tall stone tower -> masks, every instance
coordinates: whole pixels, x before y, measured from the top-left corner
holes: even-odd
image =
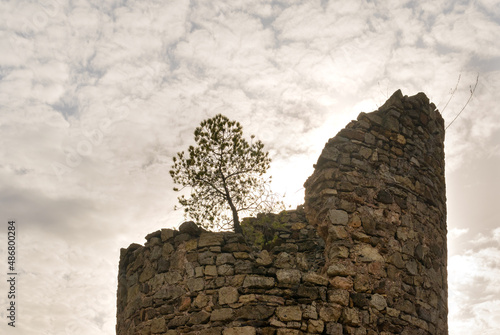
[[[261,215],[246,222],[258,232],[263,231],[273,238],[267,243],[247,243],[249,238],[239,234],[206,232],[190,221],[182,224],[179,230],[163,229],[148,235],[144,246],[135,243],[121,250],[118,281],[117,314],[117,335],[179,334],[232,335],[276,334],[280,335],[309,334],[396,335],[447,335],[447,276],[446,215],[444,169],[444,123],[439,113],[423,93],[408,98],[397,90],[384,105],[372,113],[362,113],[327,143],[317,162],[314,172],[305,183],[306,195],[304,207],[274,215]]]
[[[326,243],[326,265],[335,276],[332,282],[349,290],[353,309],[358,317],[350,324],[364,330],[401,334],[447,334],[447,278],[446,207],[444,165],[444,121],[434,106],[423,93],[407,98],[398,89],[378,111],[366,114],[362,113],[327,143],[316,164],[314,173],[306,182],[305,212],[308,222],[316,227]]]

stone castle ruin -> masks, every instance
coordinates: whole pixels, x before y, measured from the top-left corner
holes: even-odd
[[[444,122],[436,108],[423,93],[408,98],[398,90],[382,107],[371,113],[363,113],[327,142],[315,166],[315,170],[305,183],[305,204],[294,210],[275,215],[260,215],[247,223],[257,228],[269,221],[273,240],[262,247],[247,243],[242,235],[228,232],[207,232],[190,222],[183,223],[178,230],[163,229],[146,236],[146,245],[133,244],[121,250],[118,283],[117,318],[117,335],[184,334],[242,335],[265,334],[324,334],[381,335],[400,334],[410,335],[447,334],[447,282],[446,207],[444,169]]]

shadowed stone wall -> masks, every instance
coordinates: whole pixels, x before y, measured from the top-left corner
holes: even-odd
[[[350,292],[350,302],[359,321],[347,325],[354,328],[346,333],[361,334],[383,332],[393,334],[447,334],[447,279],[446,208],[444,170],[444,124],[441,116],[423,92],[408,98],[398,90],[385,104],[376,111],[368,114],[362,113],[326,144],[316,164],[314,173],[306,182],[305,210],[308,222],[317,228],[326,243],[326,267],[338,267],[332,282],[333,286],[344,287]],[[373,308],[374,296],[381,304]]]
[[[332,333],[341,333],[342,326],[337,323],[342,313],[342,308],[348,306],[349,294],[346,290],[332,289],[327,277],[318,273],[324,266],[324,242],[317,234],[316,229],[306,223],[303,210],[299,208],[276,215],[260,216],[251,223],[258,226],[264,221],[279,223],[269,228],[275,238],[262,249],[249,246],[241,234],[206,232],[191,222],[183,223],[178,230],[163,229],[147,236],[145,246],[134,244],[121,251],[118,286],[117,334],[176,334],[180,333],[199,334],[296,334],[300,332],[321,333],[327,329]]]
[[[117,316],[117,334],[212,334],[216,335],[249,334],[407,334],[447,334],[446,221],[443,142],[444,138],[443,118],[423,93],[405,98],[399,90],[377,111],[361,115],[326,144],[312,175],[305,183],[306,192],[305,207],[275,215],[262,215],[245,222],[265,231],[269,242],[257,248],[252,234],[216,233],[207,232],[190,222],[182,224],[179,230],[162,229],[147,236],[145,245],[133,244],[121,250],[118,283]]]

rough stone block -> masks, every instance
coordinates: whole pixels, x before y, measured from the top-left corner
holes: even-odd
[[[301,321],[302,319],[302,312],[300,306],[281,306],[276,308],[276,315],[279,319],[279,320],[284,322],[291,321]]]
[[[263,250],[258,254],[258,259],[257,257],[256,262],[258,265],[267,266],[272,264],[272,259],[267,250]]]
[[[222,264],[224,265],[217,266],[217,271],[218,275],[223,276],[230,276],[234,275],[235,270],[233,266],[228,264]]]
[[[183,233],[188,234],[195,237],[199,236],[204,230],[197,225],[192,221],[188,221],[183,223],[179,226],[179,233]]]
[[[346,290],[350,290],[352,289],[354,284],[352,280],[353,279],[351,279],[347,277],[342,277],[338,276],[331,279],[330,280],[330,285],[335,288],[340,289]]]
[[[279,327],[276,334],[279,335],[300,335],[301,333],[301,331],[296,329],[280,328]]]
[[[237,319],[252,320],[266,320],[273,315],[275,311],[275,307],[264,305],[246,305],[236,310]]]
[[[222,234],[218,233],[206,232],[207,233],[202,233],[199,238],[198,245],[200,248],[210,246],[221,246],[223,242],[224,238]]]
[[[204,286],[205,286],[204,279],[202,278],[192,278],[187,280],[186,284],[189,290],[189,291],[194,292],[203,290]]]
[[[233,255],[230,253],[224,253],[217,255],[216,261],[216,265],[230,264],[234,264],[235,263],[235,259]]]
[[[353,266],[345,265],[347,264],[338,263],[334,263],[328,267],[327,272],[328,276],[351,276],[355,275],[356,272]]]
[[[237,302],[239,298],[239,294],[237,288],[233,287],[222,287],[219,291],[219,304],[223,305],[226,304],[231,304]]]
[[[342,335],[343,333],[343,328],[341,324],[332,322],[330,322],[326,324],[326,334],[331,335]]]
[[[348,222],[348,213],[342,210],[337,210],[333,209],[328,212],[328,216],[331,223],[335,225],[346,225]]]
[[[333,225],[329,225],[328,228],[328,238],[334,240],[343,240],[348,238],[349,236],[344,226]]]
[[[277,279],[279,284],[292,285],[297,285],[300,283],[301,279],[301,273],[299,270],[293,269],[278,269],[276,273]]]
[[[378,294],[374,294],[371,298],[370,303],[370,307],[372,307],[380,311],[384,310],[387,306],[387,304],[386,299],[382,296]]]
[[[314,304],[308,305],[304,305],[303,308],[303,316],[302,314],[303,319],[314,319],[314,320],[318,319],[318,315],[315,302]]]
[[[322,333],[324,329],[324,322],[321,320],[312,320],[312,319],[308,321],[308,325],[307,330],[309,333],[318,334]]]
[[[336,289],[334,290],[328,290],[328,300],[329,302],[338,304],[342,306],[347,306],[349,303],[349,293],[347,290],[341,289]]]
[[[358,310],[354,308],[344,308],[343,310],[343,314],[342,316],[343,320],[347,325],[356,326],[360,325],[360,319]]]
[[[329,282],[328,278],[325,278],[325,277],[314,272],[310,272],[303,274],[302,279],[304,282],[311,283],[316,285],[327,286]]]
[[[212,311],[210,319],[210,321],[228,321],[233,319],[235,314],[233,309],[231,308],[219,308],[221,309],[216,309]]]
[[[271,277],[267,277],[252,275],[248,275],[243,282],[243,287],[248,288],[264,288],[268,289],[274,287],[275,283],[275,279]]]
[[[191,315],[188,321],[187,325],[194,325],[205,324],[209,322],[211,315],[205,311],[200,311],[192,314]]]
[[[198,262],[202,265],[211,265],[215,264],[215,256],[217,255],[210,251],[205,251],[207,252],[199,253],[198,256]]]
[[[359,261],[364,262],[370,262],[377,261],[382,262],[386,261],[384,259],[377,249],[367,244],[361,244],[359,245],[355,245],[353,248],[353,252]]]
[[[162,318],[157,318],[152,320],[151,325],[151,333],[161,333],[165,332],[166,328],[166,324],[165,319],[161,317]]]
[[[223,330],[223,335],[254,335],[256,334],[256,330],[254,327],[248,326],[244,326],[246,327],[237,327],[227,328]]]
[[[342,308],[340,305],[334,304],[330,304],[328,305],[322,306],[320,309],[319,315],[320,319],[326,322],[328,322],[337,321],[340,317],[342,313]]]
[[[161,240],[164,242],[174,237],[175,231],[171,229],[161,229]]]

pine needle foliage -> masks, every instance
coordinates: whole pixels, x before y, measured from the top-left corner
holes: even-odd
[[[229,226],[236,232],[242,233],[238,213],[244,211],[248,213],[254,213],[269,206],[269,180],[263,177],[270,165],[271,160],[268,153],[264,151],[264,144],[260,141],[253,142],[254,135],[250,143],[243,137],[242,126],[238,122],[229,120],[226,116],[219,114],[214,117],[205,120],[196,128],[194,133],[196,145],[188,148],[187,153],[179,152],[173,159],[173,165],[170,173],[175,183],[191,189],[190,195],[178,197],[179,203],[183,206],[185,214],[200,226],[210,229],[223,229]],[[177,187],[174,191],[180,191]]]

